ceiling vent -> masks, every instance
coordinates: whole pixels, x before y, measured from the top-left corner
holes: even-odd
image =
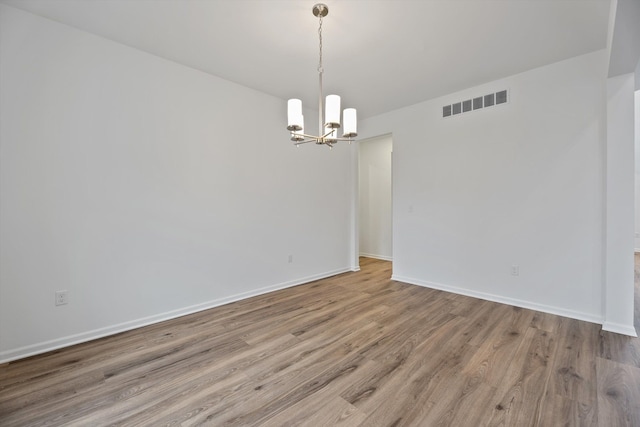
[[[442,117],[448,117],[498,105],[503,104],[508,102],[508,90],[503,90],[497,92],[485,95],[443,106],[442,111]]]

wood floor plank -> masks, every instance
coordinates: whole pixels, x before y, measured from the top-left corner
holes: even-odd
[[[478,423],[477,414],[485,410],[491,403],[496,390],[478,377],[454,374],[449,377],[441,379],[440,386],[441,394],[432,396],[427,405],[416,405],[410,408],[402,422],[398,423],[399,426],[423,425],[428,426],[469,426]]]
[[[529,330],[533,316],[533,312],[515,307],[508,307],[508,309],[501,309],[500,322],[491,326],[491,332],[485,339],[462,372],[471,375],[475,375],[477,371],[482,370],[483,380],[492,387],[496,388],[504,381],[509,381],[505,377],[508,370],[504,368],[509,366],[517,349],[522,343],[523,339],[528,340],[529,336],[525,335]]]
[[[365,363],[366,359],[360,355],[355,353],[346,357],[342,357],[337,361],[330,364],[327,368],[315,375],[307,375],[314,371],[308,371],[303,375],[296,376],[297,379],[304,378],[304,380],[292,386],[291,383],[284,384],[280,383],[277,395],[260,409],[246,413],[234,420],[234,425],[260,425],[277,415],[285,411],[292,406],[311,396],[315,395],[328,387],[337,387],[336,384],[343,383],[348,383],[353,374],[359,370]]]
[[[0,426],[147,426],[151,425],[276,426],[437,426],[640,426],[640,340],[601,331],[597,325],[390,280],[392,263],[362,257],[360,272],[351,272],[259,296],[91,342],[0,365]]]
[[[362,359],[363,363],[355,370],[343,379],[342,384],[338,381],[327,385],[316,392],[304,398],[298,402],[286,408],[280,413],[260,425],[278,427],[285,425],[313,426],[356,425],[363,421],[366,417],[364,413],[337,395],[337,391],[347,382],[351,382],[358,376],[370,369],[367,365],[373,363]]]
[[[557,345],[558,351],[552,363],[554,374],[550,383],[552,392],[580,402],[596,402],[596,359],[599,347],[599,326],[594,324],[565,318],[560,325]]]
[[[561,323],[561,317],[552,314],[540,312],[534,312],[533,318],[531,322],[531,326],[537,329],[540,329],[550,333],[557,333],[559,327]]]
[[[488,413],[483,415],[487,426],[511,425],[518,426],[539,426],[545,412],[551,410],[551,406],[547,397],[551,394],[549,390],[549,384],[553,375],[549,368],[556,353],[556,343],[548,332],[529,327],[525,333],[506,370],[504,377],[496,389],[494,404],[488,407]]]
[[[640,368],[640,340],[638,339],[606,331],[600,331],[600,335],[598,356],[602,358],[626,364]]]
[[[380,362],[384,367],[382,373],[391,372],[387,375],[378,375],[385,380],[373,393],[365,388],[360,394],[355,393],[351,396],[343,395],[347,400],[369,415],[362,425],[375,424],[391,425],[395,423],[418,422],[419,419],[407,419],[407,411],[411,408],[422,409],[440,393],[441,380],[452,376],[463,367],[470,352],[464,352],[467,338],[463,335],[454,332],[462,328],[466,319],[455,317],[444,325],[425,342],[416,347],[413,342],[407,341],[402,347]],[[411,413],[415,418],[420,414]]]
[[[545,407],[539,425],[544,426],[574,426],[595,427],[599,425],[604,426],[609,425],[605,422],[598,424],[597,408],[590,404],[584,404],[561,396],[548,393],[545,397]]]
[[[606,420],[609,426],[640,426],[640,386],[636,380],[640,375],[640,368],[600,358],[597,359],[598,383],[598,396],[597,398],[600,420]]]

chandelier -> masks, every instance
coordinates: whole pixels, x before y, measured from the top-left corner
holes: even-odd
[[[288,123],[287,128],[291,133],[291,139],[296,146],[311,142],[321,145],[326,145],[330,148],[339,141],[346,141],[350,143],[357,134],[357,123],[356,108],[347,108],[342,112],[344,125],[342,137],[338,137],[338,130],[341,126],[340,121],[340,95],[327,95],[325,104],[323,97],[323,83],[322,78],[323,74],[322,57],[322,25],[323,19],[328,13],[328,7],[324,4],[320,3],[313,6],[313,15],[319,18],[319,62],[317,70],[319,77],[318,130],[317,136],[304,133],[304,118],[302,112],[302,103],[300,99],[288,99]]]

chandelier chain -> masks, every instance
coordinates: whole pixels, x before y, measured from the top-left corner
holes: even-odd
[[[323,21],[322,16],[321,14],[319,17],[319,27],[318,31],[319,39],[319,57],[318,72],[321,73],[323,72],[322,55],[322,49],[323,45],[322,40],[322,25]]]

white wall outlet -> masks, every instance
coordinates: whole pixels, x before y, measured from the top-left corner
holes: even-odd
[[[62,290],[60,291],[56,291],[55,294],[55,305],[57,306],[64,305],[68,304],[68,293],[70,293],[66,290]]]
[[[293,263],[293,255],[288,255],[288,263]]]
[[[511,275],[515,276],[519,276],[519,265],[512,265],[511,268]]]

